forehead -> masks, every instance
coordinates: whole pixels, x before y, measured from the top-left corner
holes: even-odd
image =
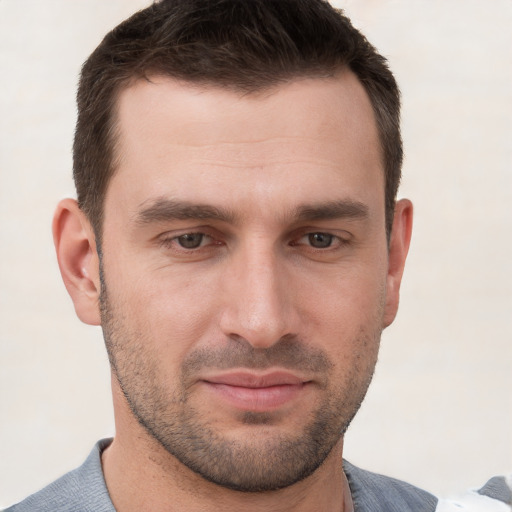
[[[219,189],[219,199],[228,188],[230,195],[243,199],[257,196],[256,191],[261,190],[261,196],[290,197],[292,182],[295,195],[322,189],[330,179],[329,186],[349,191],[352,181],[383,193],[383,174],[377,129],[371,104],[363,87],[351,72],[345,70],[339,76],[327,79],[306,79],[294,81],[251,94],[245,94],[215,87],[203,87],[158,76],[138,81],[120,93],[117,108],[117,116],[119,137],[117,151],[118,168],[107,191],[107,199],[115,188],[128,199],[141,202],[153,197],[171,194],[186,200],[211,201],[212,190]]]
[[[223,88],[178,81],[168,77],[154,76],[147,80],[140,79],[120,92],[117,104],[117,119],[126,143],[130,142],[130,133],[136,128],[139,136],[150,127],[170,134],[176,144],[197,142],[203,144],[222,142],[222,135],[229,137],[230,142],[247,142],[260,140],[263,134],[268,138],[282,135],[307,136],[322,131],[324,136],[329,133],[341,143],[352,133],[352,140],[360,136],[376,142],[377,132],[372,107],[365,90],[355,75],[350,70],[343,70],[335,77],[324,79],[299,79],[251,93],[244,93]],[[207,133],[201,129],[204,124],[215,120],[217,130]],[[341,123],[347,128],[340,133]],[[174,127],[168,123],[175,118]],[[122,151],[130,149],[126,144]]]

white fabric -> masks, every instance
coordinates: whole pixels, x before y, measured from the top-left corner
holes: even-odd
[[[444,499],[440,498],[435,512],[512,512],[512,507],[503,502],[482,495],[475,491],[468,491],[468,492],[459,496],[449,499]]]

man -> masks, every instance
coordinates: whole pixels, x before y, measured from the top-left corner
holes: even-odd
[[[408,200],[395,201],[401,165],[398,88],[384,61],[340,13],[321,1],[199,1],[160,2],[135,15],[109,34],[84,65],[78,97],[79,114],[74,147],[77,201],[63,200],[55,213],[54,236],[61,273],[81,321],[102,327],[111,364],[116,430],[115,440],[100,442],[84,465],[11,510],[165,510],[428,511],[436,509],[436,497],[406,484],[362,471],[342,461],[343,435],[365,395],[375,366],[381,330],[393,321],[398,305],[399,288],[411,233],[412,207]]]

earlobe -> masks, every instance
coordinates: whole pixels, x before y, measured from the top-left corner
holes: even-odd
[[[413,207],[411,201],[403,199],[396,203],[392,231],[390,237],[389,247],[388,268],[386,287],[386,300],[383,327],[388,327],[393,321],[398,311],[400,286],[406,259],[411,239],[412,231]]]
[[[73,301],[76,313],[82,322],[93,325],[100,325],[99,298],[100,294],[99,261],[94,233],[89,222],[75,200],[65,199],[58,204],[53,221],[53,235],[60,271],[67,290]]]

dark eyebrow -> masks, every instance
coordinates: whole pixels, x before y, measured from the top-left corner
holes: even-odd
[[[346,218],[357,220],[367,218],[369,214],[367,205],[360,202],[348,200],[342,200],[316,204],[299,206],[296,211],[296,216],[299,221],[313,221]]]
[[[215,220],[233,224],[237,217],[232,211],[206,204],[192,203],[165,198],[159,198],[154,200],[144,202],[141,209],[136,215],[136,223],[142,225],[157,222],[163,222],[175,220]],[[346,218],[357,220],[368,218],[368,208],[364,203],[348,200],[341,200],[311,204],[299,205],[294,211],[292,217],[298,221],[313,221]]]
[[[162,222],[174,220],[186,220],[190,219],[201,220],[216,220],[231,223],[234,221],[235,217],[234,213],[227,210],[210,205],[191,203],[163,198],[159,198],[146,205],[147,202],[143,203],[144,207],[136,214],[136,222],[139,224],[146,224],[154,222]]]

